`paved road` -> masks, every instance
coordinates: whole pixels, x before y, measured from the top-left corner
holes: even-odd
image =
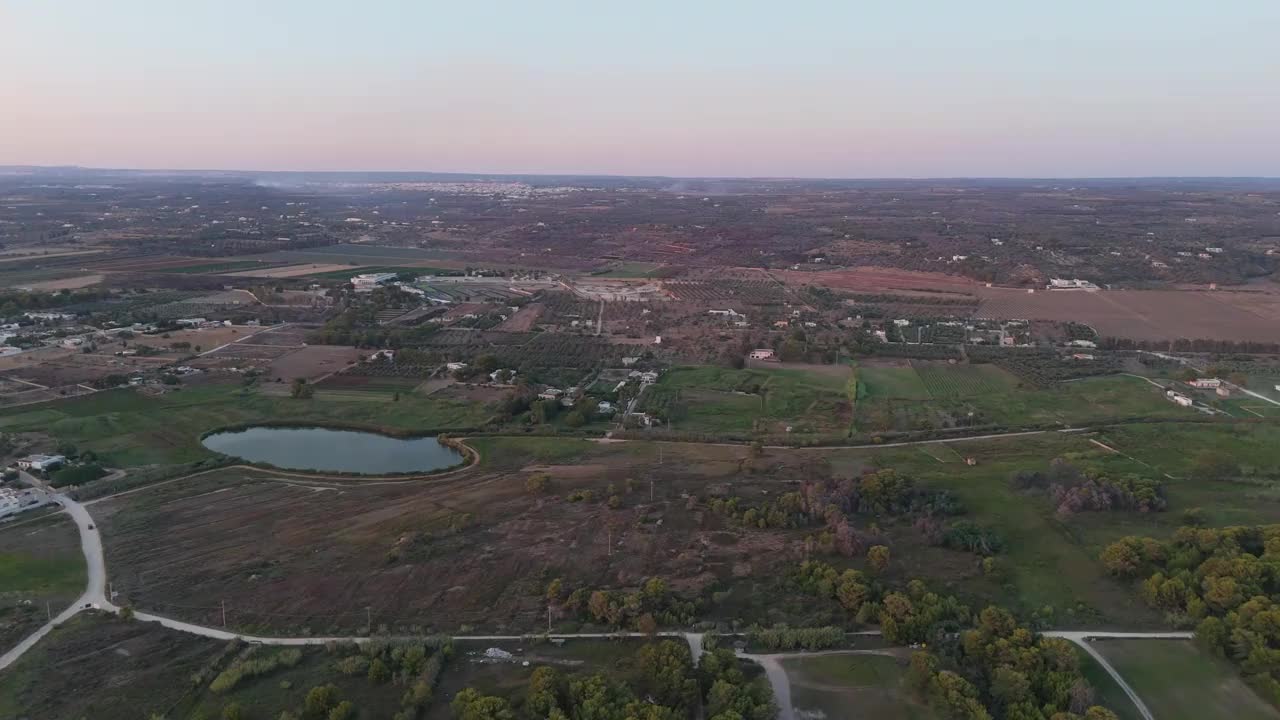
[[[13,663],[53,629],[57,625],[66,621],[86,607],[95,605],[109,611],[119,610],[105,598],[106,582],[106,570],[100,535],[88,512],[83,506],[62,494],[48,491],[55,501],[62,503],[65,512],[71,517],[78,527],[82,551],[86,559],[87,576],[86,589],[74,603],[2,656],[0,656],[0,671]],[[20,479],[29,485],[48,489],[38,480],[26,472],[19,472]]]

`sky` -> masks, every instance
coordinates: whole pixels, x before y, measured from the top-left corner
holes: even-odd
[[[379,170],[699,176],[935,177],[1280,176],[1280,3],[1275,0],[1077,0],[1071,3],[993,0],[796,0],[496,1],[488,0],[0,0],[0,163],[170,169]]]

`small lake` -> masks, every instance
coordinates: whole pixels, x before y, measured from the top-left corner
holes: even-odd
[[[213,451],[240,458],[253,463],[265,463],[283,469],[380,475],[427,472],[461,465],[466,459],[461,452],[441,444],[435,437],[401,438],[370,432],[313,427],[291,427],[259,426],[240,430],[210,434],[201,441],[204,446]]]

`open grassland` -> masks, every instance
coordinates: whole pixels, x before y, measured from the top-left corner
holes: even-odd
[[[1195,418],[1195,412],[1166,401],[1158,388],[1137,377],[1117,375],[1090,378],[1046,388],[1031,387],[1019,382],[1014,376],[993,365],[952,365],[938,362],[914,361],[910,367],[858,367],[857,374],[860,389],[855,414],[855,428],[865,432],[901,431],[964,426],[996,426],[1012,428],[1045,424],[1078,425],[1132,418]]]
[[[1223,660],[1207,655],[1190,641],[1168,640],[1109,640],[1096,642],[1096,647],[1127,681],[1156,717],[1162,720],[1202,720],[1208,718],[1230,718],[1234,720],[1274,720],[1280,717],[1280,713],[1257,696],[1240,678],[1232,667]]]
[[[664,266],[658,263],[630,261],[613,263],[606,269],[592,273],[592,277],[615,278],[648,278],[656,271]]]
[[[871,401],[885,399],[914,400],[929,400],[931,396],[915,368],[909,366],[899,367],[859,366],[855,371],[862,390],[857,394],[860,400]]]
[[[478,426],[488,416],[485,407],[407,393],[397,402],[387,402],[389,395],[368,392],[367,396],[327,401],[320,392],[312,399],[270,396],[236,384],[212,384],[185,388],[157,397],[126,389],[107,391],[59,402],[0,410],[0,428],[7,432],[40,432],[98,453],[106,464],[115,467],[193,462],[213,456],[198,442],[201,434],[225,426],[266,421],[349,425],[425,433]]]
[[[24,636],[45,622],[49,613],[56,614],[76,599],[84,588],[85,566],[75,525],[64,515],[48,515],[34,518],[23,516],[0,525],[0,651],[6,650]]]
[[[272,263],[255,260],[227,260],[225,261],[196,263],[182,266],[165,268],[162,272],[184,274],[219,274],[258,269],[264,270],[282,265],[282,263]]]
[[[905,658],[883,655],[830,655],[817,657],[782,660],[791,686],[792,705],[799,717],[863,717],[890,720],[934,720],[939,717],[930,708],[913,697],[904,685]]]
[[[735,370],[713,367],[687,367],[671,370],[647,391],[644,407],[672,419],[677,430],[711,433],[739,433],[751,431],[782,432],[789,426],[797,432],[843,431],[850,414],[846,385],[851,369],[824,367],[821,372],[799,367]]]
[[[224,644],[184,633],[169,631],[157,625],[128,622],[97,613],[84,613],[61,625],[0,676],[0,718],[92,718],[96,720],[128,720],[165,715],[189,694],[189,677],[216,657]]]
[[[1120,720],[1144,720],[1137,707],[1115,680],[1102,666],[1098,661],[1078,646],[1074,646],[1078,658],[1081,674],[1094,690],[1094,702],[1113,711]]]

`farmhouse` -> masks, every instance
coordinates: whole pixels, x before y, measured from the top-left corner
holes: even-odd
[[[770,349],[756,349],[751,351],[749,355],[750,359],[772,361],[776,361],[776,356],[774,350]]]
[[[1190,381],[1187,383],[1189,386],[1201,389],[1215,389],[1221,386],[1222,382],[1220,379],[1214,378],[1199,378]]]
[[[1170,400],[1183,407],[1191,407],[1193,403],[1192,399],[1189,397],[1171,390],[1166,391],[1166,395]]]
[[[1094,290],[1099,289],[1097,285],[1089,281],[1077,278],[1073,279],[1055,278],[1051,278],[1047,288],[1050,289],[1079,289]]]
[[[379,286],[393,280],[398,276],[394,273],[366,273],[353,276],[350,281],[356,292],[370,292]]]
[[[50,455],[36,454],[17,460],[17,466],[21,469],[26,470],[47,471],[53,468],[60,466],[66,462],[66,458],[61,455]]]

